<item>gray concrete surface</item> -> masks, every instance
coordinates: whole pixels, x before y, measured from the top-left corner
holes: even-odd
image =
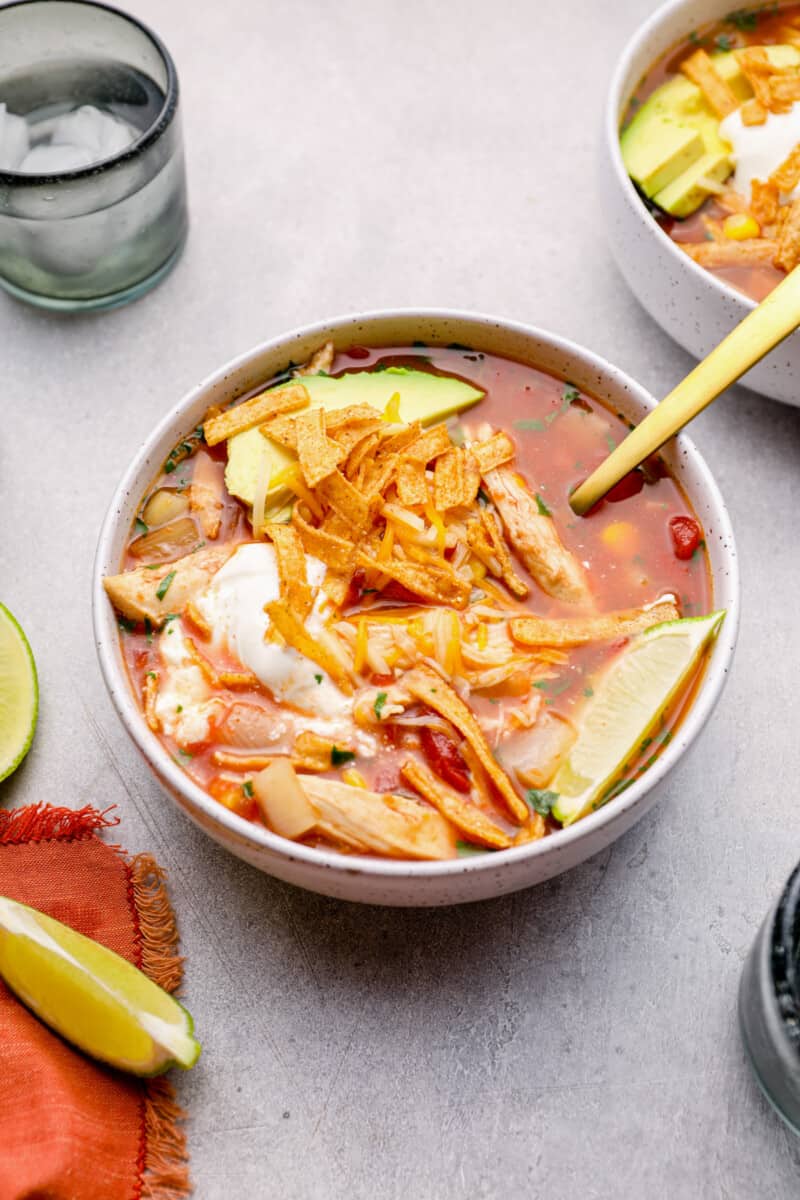
[[[42,715],[27,766],[0,791],[0,803],[117,804],[126,846],[154,851],[168,869],[188,961],[186,993],[206,1049],[200,1064],[179,1086],[187,1108],[194,1176],[200,1200],[459,1200],[463,1198],[780,1200],[797,1195],[800,1150],[762,1100],[747,1070],[734,1019],[740,967],[759,922],[797,856],[797,522],[800,413],[734,390],[696,423],[695,433],[732,507],[745,582],[744,622],[733,678],[699,749],[670,779],[664,803],[610,851],[547,886],[492,903],[446,911],[375,911],[302,894],[259,875],[207,842],[165,800],[130,746],[105,696],[91,644],[89,597],[91,560],[101,517],[130,454],[167,406],[230,355],[297,323],[362,306],[452,304],[534,321],[590,345],[663,394],[691,363],[637,307],[610,260],[594,201],[593,169],[600,98],[623,39],[653,6],[636,0],[427,4],[414,0],[189,3],[130,0],[128,7],[159,30],[177,59],[182,80],[193,227],[185,258],[158,291],[123,312],[61,320],[1,299],[0,593],[29,630],[41,673]]]

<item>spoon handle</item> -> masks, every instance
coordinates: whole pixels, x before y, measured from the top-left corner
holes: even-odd
[[[581,516],[585,513],[627,474],[658,449],[787,336],[800,325],[800,269],[795,269],[702,360],[617,447],[575,491],[570,498],[572,510]]]

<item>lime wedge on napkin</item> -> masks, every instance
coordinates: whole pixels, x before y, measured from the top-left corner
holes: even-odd
[[[35,664],[30,647],[23,631],[11,613],[0,603],[0,781],[12,773],[20,764],[29,750],[35,731],[38,712],[38,685]]]
[[[633,638],[595,685],[592,698],[585,710],[577,739],[549,787],[559,796],[552,806],[552,815],[566,826],[602,804],[632,758],[658,725],[663,715],[690,679],[707,647],[716,635],[725,617],[723,610],[705,617],[681,619],[654,626]]]
[[[202,1049],[194,1036],[192,1017],[177,1001],[126,960],[105,947],[44,914],[8,898],[0,897],[0,978],[39,1018],[87,1054],[136,1075],[158,1075],[171,1066],[193,1067]]]

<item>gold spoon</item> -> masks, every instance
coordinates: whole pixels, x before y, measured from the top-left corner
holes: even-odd
[[[800,269],[795,269],[702,360],[615,449],[571,495],[570,504],[576,514],[583,515],[626,475],[659,448],[800,325]]]

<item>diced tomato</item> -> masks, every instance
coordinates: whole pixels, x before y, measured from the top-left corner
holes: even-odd
[[[442,779],[456,790],[465,794],[471,788],[468,769],[455,743],[445,734],[440,731],[422,727],[420,731],[421,748],[432,770]]]
[[[675,556],[680,560],[689,560],[700,543],[702,535],[698,523],[692,518],[685,516],[676,516],[670,520],[669,525]]]
[[[368,348],[358,345],[353,345],[344,352],[345,356],[352,359],[360,360],[368,358],[371,352]]]
[[[208,785],[208,792],[225,807],[231,811],[249,820],[253,820],[257,813],[257,805],[255,799],[247,796],[244,791],[243,785],[217,776]]]
[[[371,685],[379,687],[391,684],[394,680],[394,676],[391,674],[383,674],[373,673],[370,678]]]
[[[608,502],[615,503],[625,500],[641,492],[644,485],[644,475],[637,467],[624,477],[607,493],[605,498]]]
[[[361,598],[363,585],[365,580],[365,574],[363,570],[359,568],[354,573],[351,579],[342,607],[345,610],[358,604]]]

